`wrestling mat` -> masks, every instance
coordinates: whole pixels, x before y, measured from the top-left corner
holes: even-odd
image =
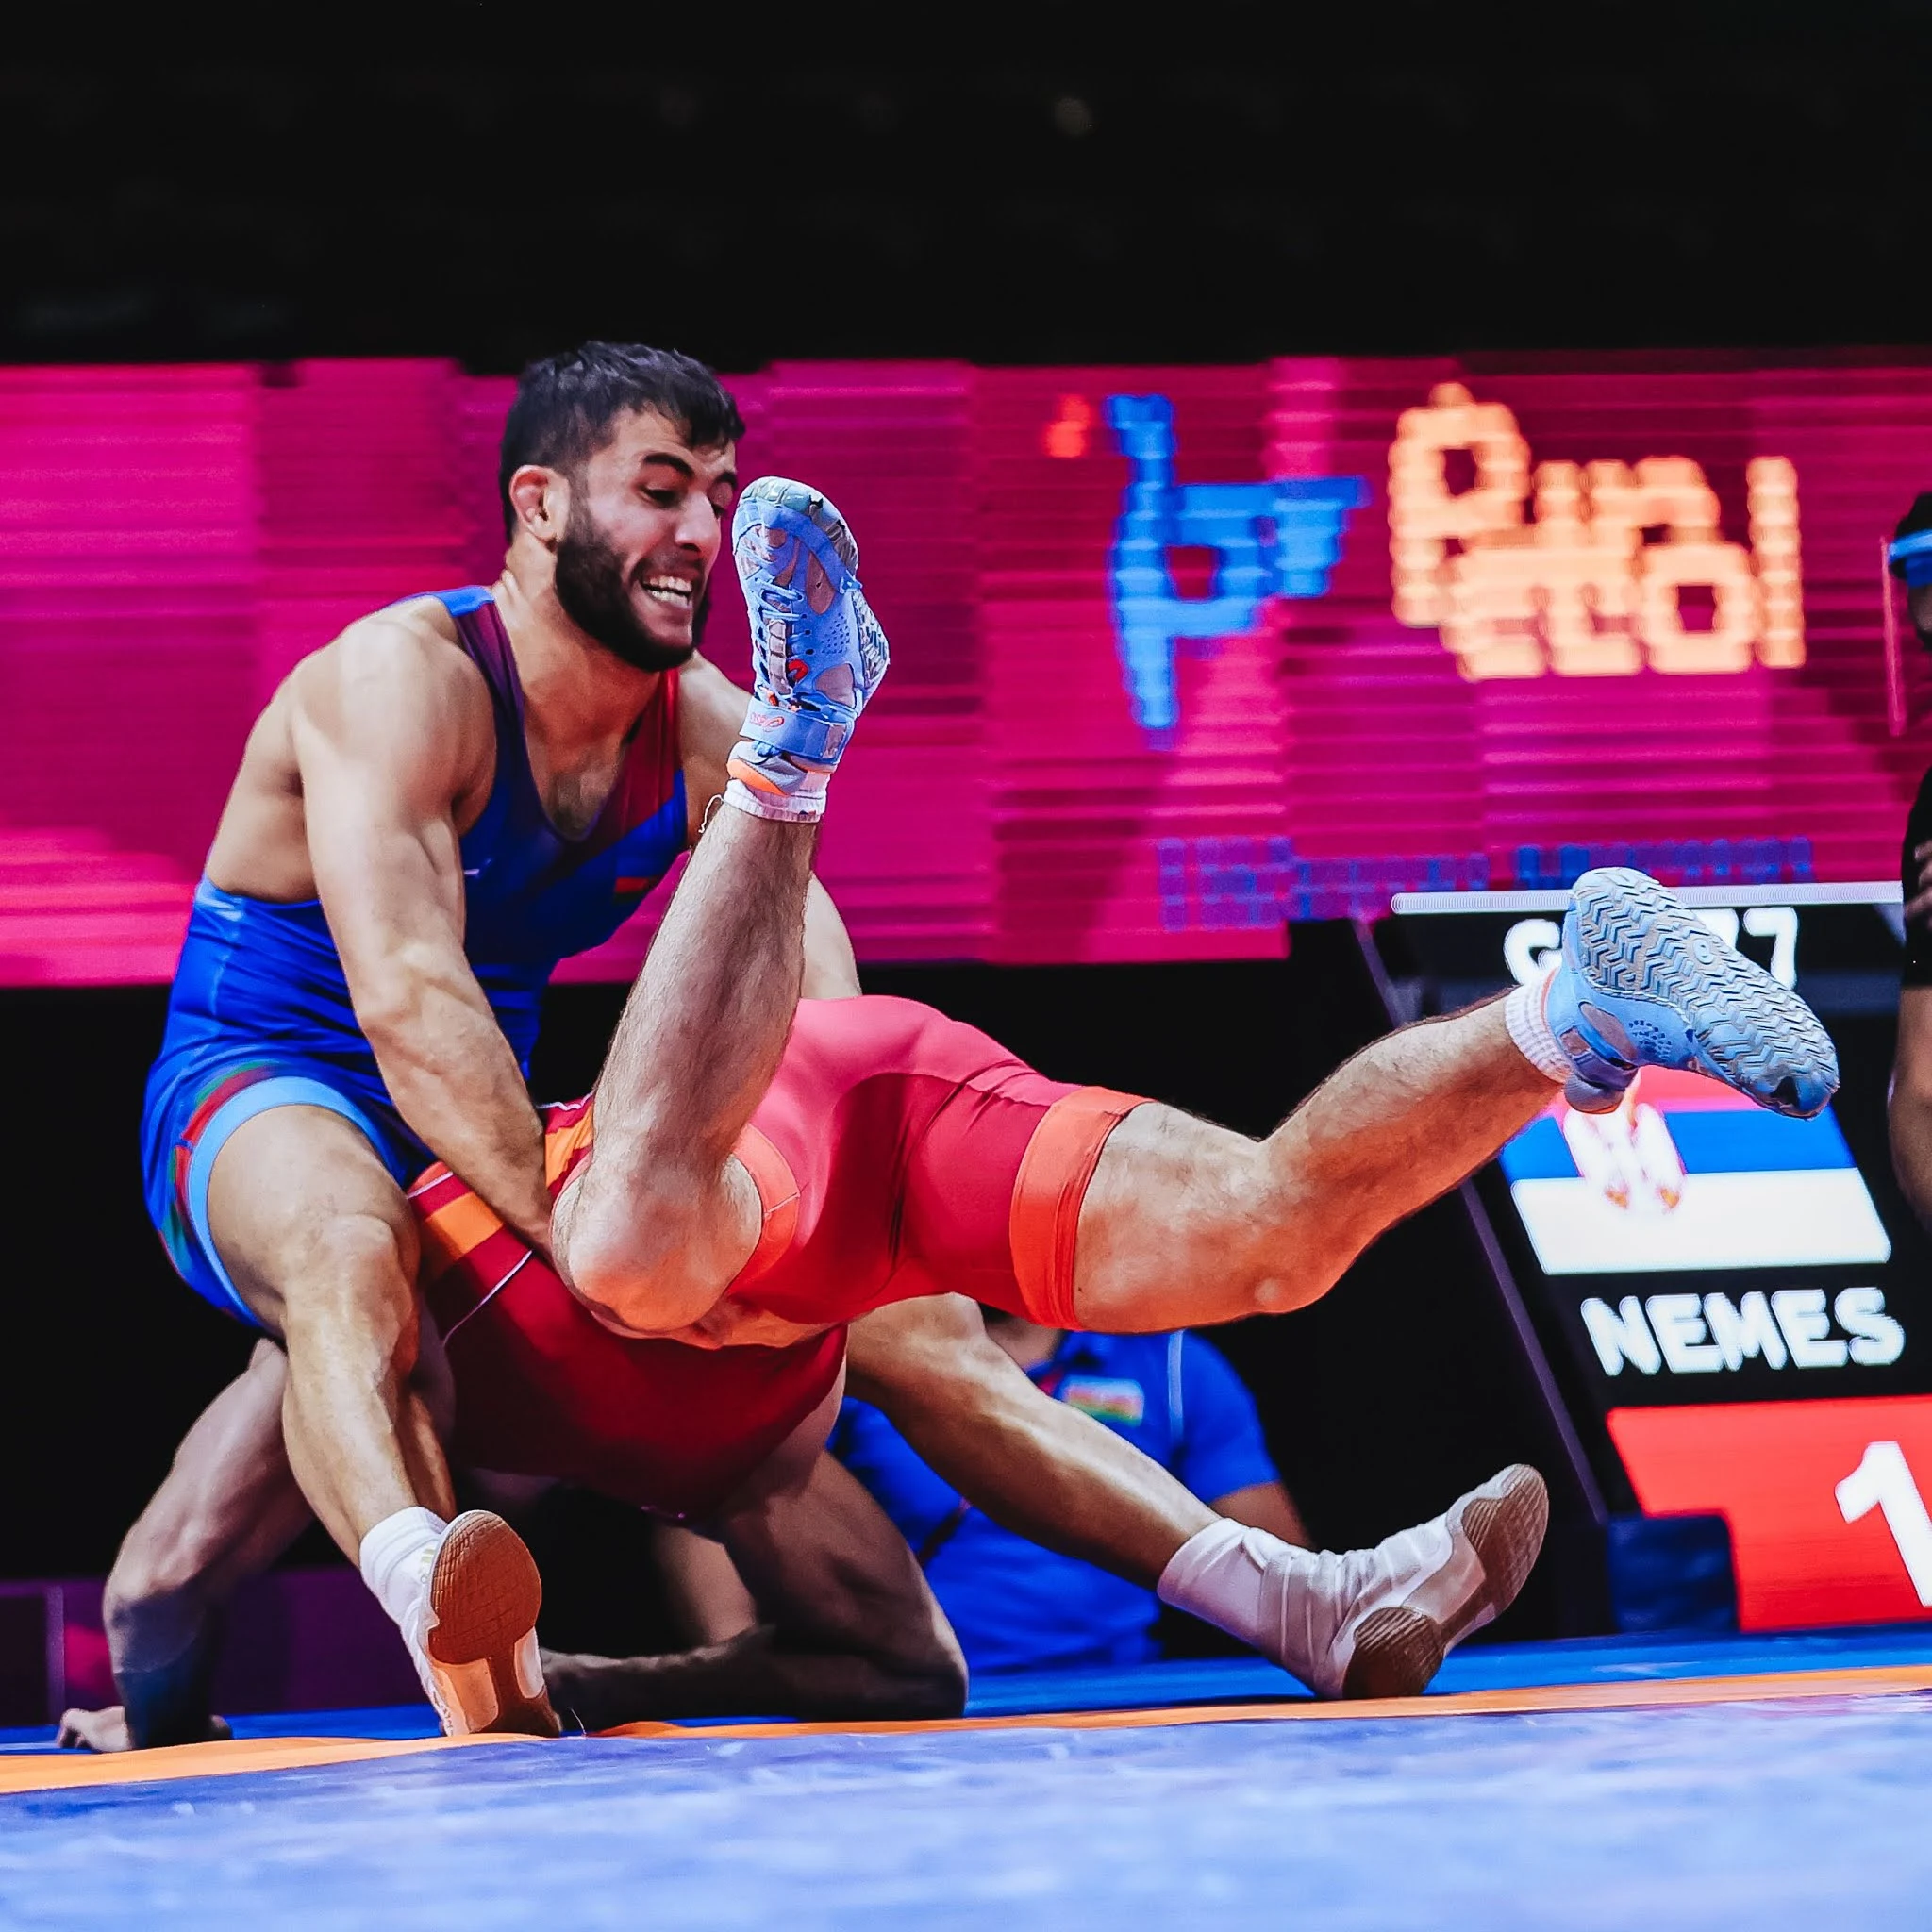
[[[49,1733],[0,1733],[0,1924],[12,1925],[549,1926],[784,1927],[1391,1926],[1624,1928],[1932,1926],[1932,1631],[1917,1626],[1811,1636],[1590,1641],[1465,1650],[1424,1699],[1316,1707],[1270,1666],[1230,1661],[981,1680],[965,1719],[931,1724],[646,1725],[556,1741],[436,1739],[423,1708],[236,1721],[236,1741],[104,1758],[53,1751]]]

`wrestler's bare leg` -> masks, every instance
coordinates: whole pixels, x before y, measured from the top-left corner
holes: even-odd
[[[1322,1296],[1377,1235],[1463,1180],[1550,1102],[1559,1084],[1532,1066],[1510,1039],[1500,1001],[1408,1027],[1374,1042],[1340,1068],[1272,1135],[1260,1142],[1163,1106],[1146,1105],[1128,1114],[1108,1137],[1080,1210],[1074,1302],[1079,1326],[1104,1331],[1146,1332],[1299,1308]]]
[[[817,827],[724,808],[700,840],[618,1026],[595,1091],[597,1133],[591,1154],[558,1200],[553,1228],[558,1272],[602,1320],[633,1334],[679,1335],[712,1309],[755,1246],[761,1217],[757,1188],[732,1151],[776,1071],[801,991],[805,908]]]
[[[693,855],[620,1024],[596,1091],[596,1144],[555,1206],[554,1255],[562,1277],[599,1317],[628,1333],[722,1342],[724,1332],[697,1326],[716,1305],[752,1251],[762,1221],[758,1189],[733,1151],[775,1073],[802,988],[807,885],[828,781],[890,660],[886,640],[860,591],[852,532],[819,492],[782,478],[749,484],[733,517],[733,553],[752,620],[755,692],[721,805]]]
[[[104,1594],[104,1618],[120,1704],[100,1711],[69,1710],[61,1720],[60,1743],[109,1750],[198,1741],[225,1732],[209,1715],[208,1690],[219,1627],[213,1614],[237,1584],[265,1571],[310,1521],[310,1511],[281,1450],[281,1412],[287,1366],[280,1348],[264,1340],[242,1375],[217,1395],[185,1437],[162,1487],[121,1545]]]
[[[934,1664],[929,1602],[897,1534],[850,1476],[812,1456],[804,1490],[761,1472],[769,1494],[741,1499],[741,1514],[716,1526],[753,1570],[774,1571],[760,1628],[686,1655],[622,1661],[545,1655],[554,1699],[593,1725],[730,1709],[820,1715],[922,1715],[951,1707],[948,1667]],[[1215,1515],[1173,1477],[1108,1429],[1042,1393],[987,1336],[976,1307],[949,1295],[892,1306],[854,1324],[851,1341],[851,1391],[880,1406],[929,1463],[1009,1529],[1151,1587],[1172,1556]],[[264,1519],[285,1506],[282,1542],[308,1518],[280,1450],[279,1406],[286,1370],[280,1352],[265,1342],[242,1377],[216,1400],[125,1544],[109,1585],[116,1664],[129,1644],[195,1641],[212,1607],[279,1551]],[[203,1696],[168,1735],[128,1735],[120,1710],[68,1714],[69,1741],[108,1749],[208,1735],[204,1676],[176,1689]],[[704,1542],[691,1555],[718,1551],[718,1566],[735,1586],[739,1576],[719,1545]],[[848,1578],[857,1573],[873,1580],[857,1604]],[[823,1414],[800,1435],[813,1442],[829,1419]]]
[[[208,1623],[237,1586],[266,1571],[308,1520],[309,1511],[290,1467],[281,1423],[288,1363],[280,1349],[263,1343],[241,1376],[212,1403],[178,1453],[167,1477],[125,1540],[109,1577],[108,1632],[118,1684],[131,1703],[97,1711],[70,1710],[63,1718],[63,1741],[103,1750],[198,1739],[210,1735],[206,1686],[218,1635]],[[806,903],[803,996],[825,999],[856,996],[860,989],[850,941],[824,891],[814,879]],[[415,1381],[434,1414],[448,1395],[431,1330],[425,1329]],[[176,1660],[136,1689],[126,1673],[149,1670],[153,1659]]]
[[[645,1719],[741,1713],[820,1718],[909,1718],[957,1715],[963,1706],[967,1672],[956,1640],[905,1541],[858,1481],[822,1450],[843,1392],[840,1386],[745,1487],[703,1529],[724,1546],[757,1607],[758,1624],[724,1641],[685,1653],[625,1659],[545,1653],[544,1671],[554,1702],[591,1730]]]
[[[209,1224],[217,1250],[250,1310],[287,1346],[289,1372],[281,1416],[289,1460],[305,1497],[352,1562],[368,1529],[396,1512],[419,1504],[446,1518],[455,1510],[447,1468],[423,1392],[413,1381],[419,1345],[416,1222],[399,1188],[356,1126],[326,1109],[297,1106],[274,1108],[243,1123],[216,1157],[208,1191]]]

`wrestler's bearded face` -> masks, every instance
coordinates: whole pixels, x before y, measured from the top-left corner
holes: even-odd
[[[581,491],[573,491],[568,522],[554,552],[554,585],[558,602],[575,625],[625,662],[642,671],[659,672],[679,668],[691,658],[701,641],[709,602],[708,581],[691,581],[689,559],[652,552],[629,565],[606,529],[596,521]],[[676,592],[651,587],[675,577],[687,583],[689,593],[679,608]]]

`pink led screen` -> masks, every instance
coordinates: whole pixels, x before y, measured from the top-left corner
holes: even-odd
[[[1675,878],[1885,878],[1930,743],[1890,728],[1878,563],[1882,537],[1932,471],[1932,369],[1860,367],[1673,367],[1624,360],[1600,371],[1323,358],[1246,368],[977,370],[961,365],[784,365],[734,382],[750,425],[741,467],[809,478],[850,514],[895,666],[836,792],[822,864],[866,958],[1090,961],[1239,956],[1278,951],[1283,918],[1373,910],[1394,889],[1551,879],[1587,860],[1626,857]],[[510,385],[432,361],[0,372],[0,978],[10,984],[167,978],[192,885],[251,718],[290,665],[356,615],[406,593],[493,576],[500,558],[492,452]],[[723,585],[708,648],[741,676],[745,620]],[[641,927],[572,970],[594,977],[632,971],[646,937]],[[1915,661],[1890,712],[1921,710]]]

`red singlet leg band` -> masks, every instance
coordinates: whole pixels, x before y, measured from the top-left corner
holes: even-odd
[[[1027,1145],[1014,1186],[1009,1217],[1009,1237],[1016,1281],[1028,1318],[1050,1328],[1077,1328],[1074,1311],[1074,1266],[1080,1208],[1108,1137],[1124,1115],[1145,1103],[1142,1098],[1089,1086],[1060,1098],[1046,1110]]]

